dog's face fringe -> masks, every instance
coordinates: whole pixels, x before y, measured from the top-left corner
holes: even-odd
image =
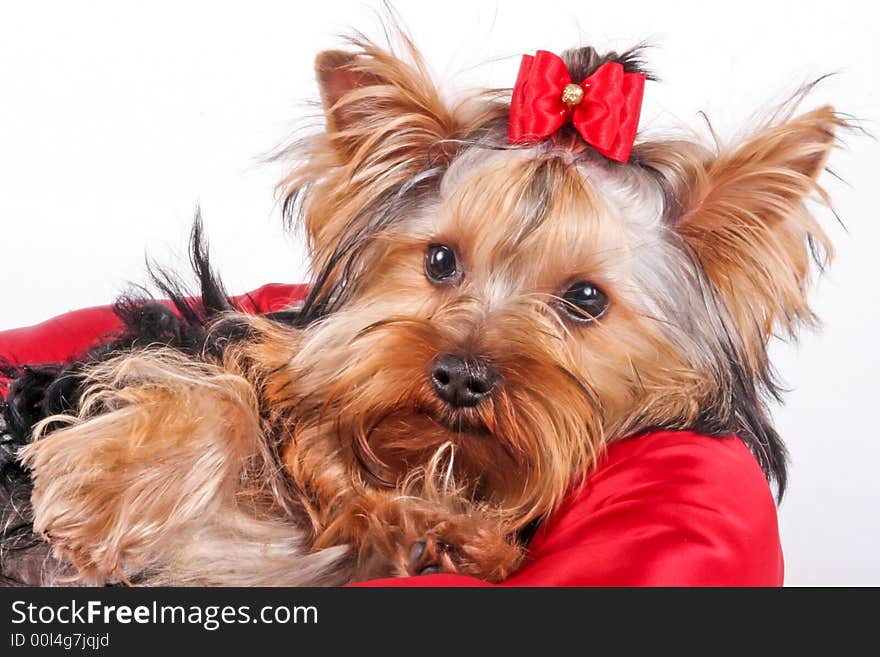
[[[500,504],[522,525],[549,513],[610,441],[653,428],[692,429],[713,435],[739,434],[782,494],[785,486],[785,449],[771,425],[764,398],[778,395],[767,356],[768,341],[778,331],[792,336],[799,322],[812,319],[806,298],[813,254],[820,262],[830,257],[829,241],[804,206],[808,198],[825,199],[816,180],[845,122],[828,106],[792,119],[793,102],[736,148],[677,140],[637,142],[629,164],[612,163],[598,156],[568,130],[531,147],[510,147],[506,140],[507,106],[502,92],[483,92],[452,106],[443,102],[413,44],[402,34],[403,56],[362,39],[352,39],[353,53],[334,51],[319,54],[316,66],[327,122],[326,132],[295,144],[296,168],[279,186],[288,218],[303,220],[313,258],[313,288],[303,310],[305,336],[294,362],[299,388],[352,451],[366,478],[392,484],[451,443],[456,476],[475,495]],[[431,364],[447,352],[490,363],[499,379],[490,397],[474,407],[452,410],[438,399],[431,382]],[[608,309],[598,318],[583,317],[562,297],[575,282],[589,282],[607,295]],[[583,79],[601,63],[612,59],[638,71],[638,53],[600,57],[590,48],[564,53],[574,79]],[[433,283],[425,273],[426,252],[434,245],[448,246],[457,261],[456,274],[447,282]]]

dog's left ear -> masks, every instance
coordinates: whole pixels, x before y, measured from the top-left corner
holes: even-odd
[[[658,142],[641,145],[643,164],[659,173],[669,192],[671,224],[688,245],[720,295],[745,341],[761,350],[776,329],[791,333],[799,321],[812,318],[807,299],[811,255],[828,259],[832,254],[829,240],[804,203],[812,198],[826,203],[827,196],[817,181],[836,142],[835,134],[846,122],[828,105],[786,121],[765,126],[737,148],[710,153],[692,144],[680,142]]]

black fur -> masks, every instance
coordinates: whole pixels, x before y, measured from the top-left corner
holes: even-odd
[[[788,450],[773,425],[761,391],[780,401],[779,388],[768,373],[757,376],[734,354],[732,345],[728,344],[728,357],[731,365],[728,374],[729,380],[725,382],[727,399],[723,405],[724,410],[720,412],[718,407],[705,409],[691,429],[701,434],[718,437],[737,435],[753,454],[769,482],[775,483],[777,501],[781,502],[787,487],[788,477]]]
[[[221,281],[211,268],[207,246],[200,218],[197,213],[190,239],[190,260],[200,287],[199,295],[192,295],[177,278],[155,267],[149,267],[150,276],[159,296],[168,301],[157,301],[144,288],[120,298],[113,307],[121,323],[120,332],[105,338],[90,349],[67,362],[22,366],[0,361],[0,376],[10,380],[5,399],[0,398],[0,585],[34,584],[44,559],[50,559],[45,542],[33,534],[30,501],[32,486],[28,473],[17,460],[17,452],[32,440],[32,426],[45,418],[55,414],[76,411],[81,393],[84,366],[151,345],[163,345],[193,356],[204,354],[219,356],[225,347],[249,338],[248,326],[231,318],[221,322],[213,321],[224,312],[244,310],[228,296]],[[265,314],[251,298],[249,306],[258,313],[283,324],[292,325],[299,322],[299,313],[295,309]],[[14,560],[5,556],[17,552]]]
[[[601,66],[606,63],[613,62],[621,64],[625,72],[643,74],[648,80],[657,81],[656,76],[648,69],[643,57],[646,45],[635,47],[620,54],[613,52],[600,54],[592,47],[586,47],[571,49],[564,51],[561,56],[567,67],[573,82],[579,83],[594,73]]]

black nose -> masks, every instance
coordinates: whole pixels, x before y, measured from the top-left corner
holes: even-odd
[[[484,398],[490,394],[495,385],[497,376],[494,370],[484,362],[474,359],[468,359],[452,354],[443,354],[433,364],[430,375],[436,393],[440,398],[456,408],[475,406]]]

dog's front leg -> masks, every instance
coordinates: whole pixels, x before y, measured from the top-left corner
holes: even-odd
[[[158,350],[121,357],[92,367],[79,415],[48,418],[35,432],[47,434],[23,450],[22,459],[31,472],[34,483],[32,498],[35,531],[46,538],[59,558],[75,568],[77,581],[98,584],[135,578],[171,583],[252,583],[238,571],[226,582],[215,558],[220,546],[243,553],[249,546],[254,565],[277,553],[297,557],[302,532],[276,519],[261,517],[258,495],[248,492],[269,484],[265,475],[277,469],[261,464],[263,445],[257,399],[249,380],[211,364],[200,363],[170,351]]]

